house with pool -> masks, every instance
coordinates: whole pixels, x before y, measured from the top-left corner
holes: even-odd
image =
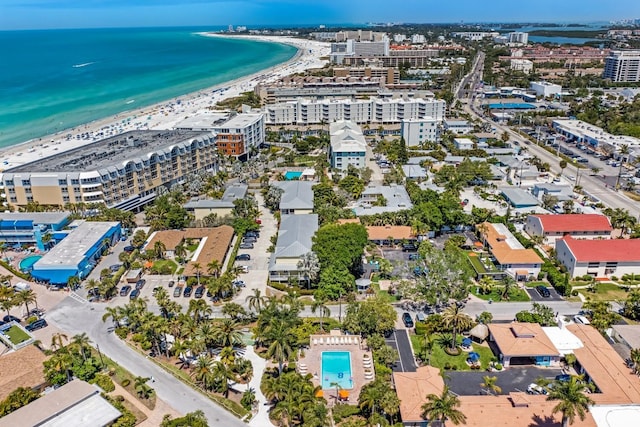
[[[64,239],[33,264],[31,274],[35,279],[56,285],[67,284],[70,277],[86,278],[106,249],[118,241],[121,235],[121,224],[117,222],[102,222],[76,221],[69,225],[71,230]]]
[[[8,250],[13,247],[20,247],[23,245],[34,245],[41,251],[47,250],[50,241],[54,243],[63,239],[66,235],[65,228],[70,224],[70,212],[9,212],[5,213],[0,213],[0,241],[5,241]]]

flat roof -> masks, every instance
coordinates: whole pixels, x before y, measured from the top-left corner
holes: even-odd
[[[34,264],[34,269],[39,270],[71,266],[75,268],[83,261],[89,249],[102,239],[112,228],[118,226],[120,222],[99,222],[85,221],[71,232],[59,243]]]
[[[0,213],[0,221],[32,221],[36,224],[58,224],[63,221],[72,214],[69,212],[10,212],[8,213]]]
[[[15,167],[5,171],[9,173],[30,172],[86,172],[90,170],[106,169],[111,166],[122,166],[128,161],[140,157],[146,156],[154,152],[164,149],[170,149],[173,145],[203,136],[211,136],[210,132],[204,132],[181,130],[138,130],[127,132],[107,138],[70,150]]]
[[[640,325],[613,325],[612,328],[631,348],[640,348]]]
[[[563,327],[552,326],[550,327],[542,327],[542,329],[547,336],[562,355],[571,354],[578,348],[582,348],[583,344],[581,340],[567,329]]]
[[[519,188],[503,187],[499,189],[503,195],[507,198],[510,203],[514,205],[525,206],[537,206],[541,202],[532,195],[526,191]],[[538,171],[533,174],[537,175]]]
[[[100,389],[96,386],[76,379],[41,397],[27,405],[0,419],[0,427],[31,426],[63,427],[72,426],[106,426],[119,417],[121,413],[100,396]]]
[[[599,427],[625,427],[637,425],[640,418],[640,405],[599,405],[591,407],[589,411]]]
[[[611,231],[612,227],[608,217],[604,215],[596,214],[552,214],[548,215],[532,215],[539,219],[545,232],[574,232],[597,231]]]
[[[225,122],[230,117],[230,113],[210,113],[208,114],[199,114],[192,117],[188,117],[181,121],[177,123],[174,127],[176,129],[211,129],[216,126]]]
[[[263,118],[264,115],[261,113],[243,113],[237,115],[233,117],[227,121],[218,125],[214,126],[214,130],[220,131],[221,129],[234,128],[243,128],[257,122],[258,121]]]

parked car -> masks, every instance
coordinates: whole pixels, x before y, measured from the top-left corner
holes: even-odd
[[[244,242],[246,243],[242,243],[239,245],[239,249],[252,249],[254,248],[254,244],[252,243],[248,243]]]
[[[408,312],[404,312],[402,316],[403,324],[404,322],[405,327],[409,328],[413,328],[414,326],[414,324],[413,320],[411,316]]]
[[[257,239],[254,237],[245,237],[242,239],[242,243],[250,243],[252,244],[257,242]]]
[[[555,378],[556,381],[566,382],[570,381],[571,377],[571,375],[565,374],[560,374],[562,375],[557,375]]]
[[[544,298],[549,298],[550,296],[550,292],[546,287],[542,285],[538,285],[537,287],[536,285],[536,291]]]
[[[241,287],[245,287],[246,285],[244,281],[242,280],[235,280],[232,282],[234,286]]]
[[[45,319],[39,319],[35,321],[26,326],[25,329],[30,332],[46,327],[48,324]]]
[[[136,249],[132,246],[127,246],[123,248],[123,251],[129,253],[133,252]]]
[[[418,246],[416,244],[412,243],[407,243],[409,244],[403,244],[402,248],[403,252],[415,252],[418,250]]]
[[[4,321],[2,322],[8,323],[14,321],[18,323],[20,323],[20,319],[12,315],[5,315],[2,320]]]
[[[236,260],[239,261],[247,261],[251,260],[251,258],[249,254],[240,254],[236,256]]]
[[[200,299],[198,298],[202,298],[205,292],[205,287],[203,286],[200,286],[195,290],[194,297]]]
[[[173,287],[175,285],[175,281],[172,280],[168,282],[168,287]]]
[[[590,322],[585,316],[581,315],[577,315],[573,317],[574,322],[580,324],[586,325],[590,325]]]
[[[536,395],[547,394],[547,391],[542,387],[534,383],[531,383],[527,388],[527,393]]]
[[[132,290],[129,296],[131,301],[137,298],[140,294],[140,290],[139,289],[136,289]]]
[[[180,297],[182,293],[182,289],[184,289],[180,286],[177,286],[174,290],[173,296],[176,297]]]
[[[410,253],[408,257],[409,260],[418,260],[420,259],[420,255],[416,253]]]
[[[122,287],[120,291],[120,296],[127,296],[131,290],[131,286],[127,285],[126,285]]]
[[[243,274],[244,273],[248,273],[249,271],[249,266],[245,265],[241,266],[240,267],[240,268]]]
[[[119,264],[115,264],[113,265],[112,265],[108,268],[113,272],[117,272],[120,268],[123,265]]]
[[[141,290],[144,286],[146,284],[146,280],[145,279],[141,279],[136,282],[135,287],[137,290]]]
[[[424,314],[422,313],[417,313],[415,317],[416,317],[416,322],[425,322],[426,319]]]
[[[193,289],[192,287],[188,286],[184,289],[183,297],[190,297],[192,293]]]
[[[245,234],[246,237],[252,237],[259,238],[259,232],[253,231],[247,231]]]

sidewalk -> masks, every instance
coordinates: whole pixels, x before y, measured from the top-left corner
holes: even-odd
[[[258,410],[258,413],[253,417],[249,423],[250,426],[255,427],[267,427],[273,425],[269,418],[269,406],[266,398],[263,394],[260,388],[261,379],[265,371],[267,361],[256,354],[253,346],[247,346],[245,352],[244,357],[250,361],[251,361],[253,368],[253,376],[248,385],[244,384],[237,384],[233,386],[234,389],[240,391],[245,391],[249,388],[254,388]]]
[[[160,425],[165,414],[169,414],[173,418],[180,417],[181,415],[163,401],[156,396],[156,404],[154,409],[152,410],[143,405],[136,397],[131,395],[128,391],[114,381],[115,390],[108,394],[112,396],[117,395],[122,395],[128,401],[138,410],[146,415],[148,418],[137,426],[142,427],[155,427]],[[153,387],[152,383],[148,384]]]

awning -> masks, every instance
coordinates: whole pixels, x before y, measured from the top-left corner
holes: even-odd
[[[528,270],[516,270],[516,275],[519,276],[527,276],[529,274]]]

